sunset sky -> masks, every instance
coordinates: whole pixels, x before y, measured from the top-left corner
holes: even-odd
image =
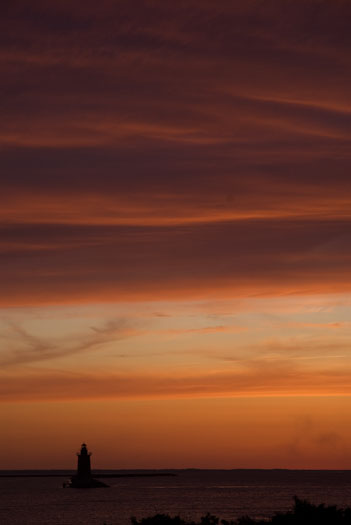
[[[0,23],[1,91],[0,214],[0,468],[73,468],[79,445],[85,440],[93,451],[93,468],[351,468],[351,3],[347,0],[41,0],[5,0]]]

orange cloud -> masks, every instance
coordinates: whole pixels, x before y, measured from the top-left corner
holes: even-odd
[[[291,294],[301,294],[346,292],[350,290],[349,270],[350,252],[348,221],[249,221],[182,228],[131,227],[43,226],[34,229],[30,226],[10,226],[2,228],[1,296],[0,301],[2,305],[53,303],[96,302],[131,300],[155,300],[175,298],[210,298]]]
[[[82,374],[78,372],[65,373],[51,372],[3,373],[0,388],[0,401],[48,401],[88,399],[94,400],[111,399],[168,399],[191,398],[291,396],[351,396],[351,389],[349,383],[350,370],[345,367],[337,369],[319,369],[307,370],[282,362],[269,363],[256,361],[251,367],[238,370],[190,373],[147,373],[142,374],[124,373],[88,373]]]

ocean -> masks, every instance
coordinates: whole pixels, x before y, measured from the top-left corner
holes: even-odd
[[[288,509],[292,506],[294,494],[315,503],[335,504],[342,507],[351,506],[351,471],[300,471],[278,470],[171,470],[175,477],[126,477],[105,479],[110,488],[82,489],[61,488],[66,477],[0,477],[0,525],[129,525],[131,515],[140,518],[160,513],[166,513],[194,520],[209,512],[225,519],[233,519],[243,515],[254,517],[270,517],[275,511]]]

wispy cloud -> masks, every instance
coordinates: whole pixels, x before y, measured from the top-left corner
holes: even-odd
[[[1,367],[9,367],[25,365],[36,363],[43,361],[49,361],[64,357],[99,349],[103,345],[112,341],[118,341],[136,335],[137,331],[131,327],[129,323],[122,319],[107,321],[103,326],[99,327],[92,326],[89,333],[72,335],[59,338],[55,337],[33,335],[19,325],[14,323],[10,324],[11,331],[4,340],[3,346],[4,346],[0,360]]]

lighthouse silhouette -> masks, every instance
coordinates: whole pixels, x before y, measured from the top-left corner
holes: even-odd
[[[76,488],[90,488],[107,487],[109,486],[99,480],[93,478],[91,474],[91,452],[89,452],[85,443],[82,443],[80,452],[77,452],[78,461],[77,464],[77,471],[76,475],[72,476],[70,480],[66,483],[64,483],[63,487]]]
[[[77,453],[78,459],[77,472],[77,476],[82,478],[87,477],[91,477],[91,461],[90,463],[91,452],[88,452],[87,447],[87,446],[84,442],[81,446],[80,454],[78,451]]]

